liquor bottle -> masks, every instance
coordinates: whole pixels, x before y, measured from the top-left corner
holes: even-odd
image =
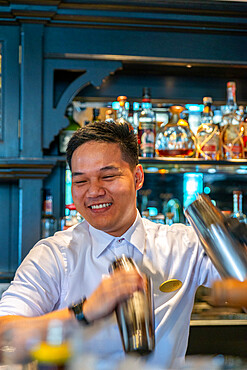
[[[51,236],[57,231],[57,223],[56,219],[53,214],[53,198],[50,189],[44,189],[43,206],[43,212],[41,220],[41,237],[44,238]]]
[[[152,109],[151,98],[151,92],[150,88],[143,88],[142,105],[142,110],[139,116],[138,135],[138,139],[140,155],[142,157],[155,157],[155,147],[156,125],[155,113]]]
[[[93,116],[92,121],[93,123],[98,122],[100,122],[101,121],[99,117],[100,113],[100,110],[97,108],[93,108]]]
[[[72,355],[69,344],[69,342],[65,337],[63,322],[59,320],[54,319],[49,322],[47,330],[47,334],[45,340],[40,342],[36,345],[31,348],[30,353],[31,358],[37,363],[36,370],[63,370],[67,369],[68,362]]]
[[[228,160],[233,159],[243,158],[243,151],[244,147],[243,140],[242,135],[243,137],[243,127],[240,127],[241,116],[236,112],[237,108],[236,97],[236,82],[227,82],[227,104],[225,108],[225,113],[223,114],[221,126],[222,126],[221,135],[221,140],[223,152],[223,158]]]
[[[243,137],[242,135],[243,140],[243,144],[244,158],[247,158],[247,115],[244,109],[244,106],[239,106],[239,113],[241,117],[241,120],[240,127],[243,132]]]
[[[110,123],[115,122],[114,117],[114,113],[112,109],[108,109],[107,111],[106,109],[105,118],[105,123]]]
[[[67,204],[65,207],[66,211],[67,209],[66,216],[63,217],[61,221],[60,230],[65,230],[72,226],[73,226],[82,221],[83,219],[79,212],[78,213],[75,206],[73,202],[72,204]]]
[[[69,125],[60,132],[59,137],[59,153],[61,154],[65,154],[66,152],[67,146],[70,139],[75,131],[81,127],[74,119],[73,116],[74,109],[73,104],[70,104],[67,108],[65,116],[67,117],[69,121]]]
[[[192,157],[195,152],[195,142],[194,135],[189,126],[189,122],[182,118],[181,117],[181,113],[186,109],[182,106],[171,106],[169,109],[171,116],[167,124],[162,124],[156,138],[156,142],[155,146],[156,152],[158,156],[171,157]]]
[[[243,195],[241,191],[233,191],[233,212],[230,217],[233,218],[237,218],[239,222],[246,223],[247,223],[247,219],[245,214],[243,213],[242,208],[243,199]]]
[[[128,120],[128,110],[126,109],[127,97],[125,96],[118,96],[117,100],[119,103],[119,107],[117,113],[116,125],[117,124],[126,124],[129,126],[129,130],[132,131],[134,130],[132,125],[131,124]]]
[[[172,213],[173,215],[172,220],[173,218],[173,223],[177,223],[181,222],[181,214],[182,214],[181,210],[181,206],[180,201],[176,198],[171,198],[167,203],[167,213]],[[167,217],[167,214],[166,215]]]
[[[202,158],[206,160],[220,160],[220,132],[218,127],[213,121],[213,113],[211,108],[212,102],[212,97],[204,97],[203,100],[204,107],[203,111],[201,115],[201,124],[198,128],[196,135],[196,158]]]
[[[138,120],[137,122],[134,118],[134,114],[133,103],[131,102],[129,102],[128,119],[128,121],[133,128],[135,134],[138,135]]]

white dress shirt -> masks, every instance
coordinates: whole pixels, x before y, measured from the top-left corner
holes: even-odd
[[[155,314],[155,331],[156,345],[154,353],[147,358],[148,363],[157,364],[163,368],[169,368],[184,358],[187,346],[189,330],[190,317],[193,306],[196,289],[201,285],[210,286],[213,280],[219,279],[219,275],[201,246],[192,228],[181,224],[175,224],[170,226],[153,223],[146,219],[141,219],[139,212],[133,225],[120,237],[114,237],[91,226],[85,221],[64,231],[58,232],[52,237],[39,241],[33,248],[17,270],[15,277],[9,288],[3,295],[0,305],[0,316],[7,315],[39,316],[55,310],[67,307],[72,303],[76,302],[84,296],[88,297],[96,288],[104,276],[108,274],[109,266],[116,257],[124,254],[134,259],[142,271],[149,275],[153,279]],[[88,342],[97,353],[112,356],[124,356],[119,332],[114,313],[109,318],[100,320],[92,325],[92,333],[91,338]],[[160,284],[166,280],[175,278],[181,280],[183,284],[179,290],[171,293],[162,293],[159,289]]]

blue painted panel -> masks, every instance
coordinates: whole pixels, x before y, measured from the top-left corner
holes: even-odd
[[[246,35],[223,34],[203,33],[187,31],[181,32],[172,31],[166,32],[157,32],[147,31],[104,29],[68,28],[64,28],[46,27],[44,42],[44,53],[61,53],[90,54],[123,55],[144,56],[168,58],[170,60],[179,59],[213,61],[239,61],[246,62],[247,58],[247,39]]]
[[[15,271],[18,265],[18,199],[18,186],[17,182],[10,183],[4,182],[0,182],[0,203],[1,207],[0,218],[0,256],[1,254],[0,263],[0,272],[8,272]]]
[[[18,156],[19,152],[18,127],[19,109],[19,65],[18,61],[19,53],[19,26],[5,26],[0,28],[0,40],[3,44],[2,73],[2,90],[3,112],[3,141],[0,141],[0,157]]]
[[[19,214],[20,230],[19,246],[19,250],[20,258],[23,259],[36,242],[40,239],[41,212],[42,206],[41,190],[42,190],[42,179],[21,179],[19,182],[19,196],[21,207]]]
[[[28,157],[41,157],[42,155],[41,137],[42,131],[41,127],[42,115],[42,89],[43,57],[42,50],[43,34],[43,25],[37,24],[24,24],[22,27],[22,34],[21,38],[22,52],[21,77],[21,133],[20,148],[21,156]]]

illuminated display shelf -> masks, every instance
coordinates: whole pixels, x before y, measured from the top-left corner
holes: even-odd
[[[172,174],[179,173],[195,172],[206,173],[210,173],[243,174],[247,174],[247,159],[223,160],[216,161],[210,160],[206,160],[194,158],[185,158],[163,157],[156,157],[154,158],[139,158],[140,163],[143,167],[145,172],[150,173]]]

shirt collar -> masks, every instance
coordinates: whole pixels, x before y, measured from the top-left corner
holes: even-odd
[[[114,239],[118,240],[123,238],[133,245],[135,247],[143,254],[145,245],[145,231],[139,211],[137,211],[137,216],[134,222],[128,230],[120,237],[115,237],[109,234],[97,229],[90,225],[89,226],[89,230],[92,240],[93,253],[98,258],[106,248],[111,244]]]

